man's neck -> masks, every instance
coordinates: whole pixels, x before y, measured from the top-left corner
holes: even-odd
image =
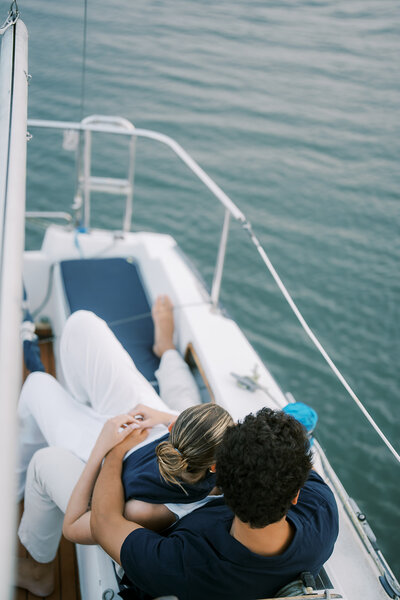
[[[248,524],[241,521],[235,515],[230,532],[234,538],[251,551],[262,556],[272,556],[281,554],[289,547],[294,535],[294,529],[288,520],[284,517],[279,521],[258,529],[251,528]]]

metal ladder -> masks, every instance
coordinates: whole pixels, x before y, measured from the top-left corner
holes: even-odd
[[[124,196],[126,197],[125,210],[122,231],[129,231],[131,227],[134,183],[135,142],[136,144],[135,127],[131,122],[124,118],[94,115],[84,118],[81,123],[83,126],[90,125],[92,129],[84,129],[82,149],[78,166],[78,187],[73,208],[77,214],[83,206],[83,225],[87,230],[90,226],[90,215],[91,195],[92,191]],[[114,133],[116,128],[133,134],[129,137],[129,158],[127,178],[125,179],[93,176],[91,171],[92,153],[92,142],[93,126],[104,131],[104,127],[110,126]]]

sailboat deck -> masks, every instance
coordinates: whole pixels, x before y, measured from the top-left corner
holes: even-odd
[[[56,579],[55,586],[53,593],[45,597],[48,600],[80,600],[79,581],[79,577],[74,544],[62,537],[55,564],[55,575]],[[41,354],[41,358],[47,373],[55,375],[55,365],[52,341],[44,341],[40,344]],[[14,598],[14,600],[37,600],[38,596],[34,595],[23,589],[16,588]],[[27,557],[27,552],[18,539],[17,551],[19,557]],[[43,331],[42,336],[49,337],[49,331]],[[24,371],[23,378],[25,379],[28,373],[24,366]],[[23,503],[21,503],[20,510],[22,515]]]

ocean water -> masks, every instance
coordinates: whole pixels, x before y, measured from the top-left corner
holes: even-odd
[[[144,0],[88,3],[87,58],[83,108],[81,94],[83,3],[72,0],[62,3],[39,0],[19,4],[30,33],[30,64],[29,117],[74,120],[90,114],[123,115],[139,127],[159,130],[175,138],[245,212],[275,266],[315,333],[392,443],[399,449],[400,400],[399,277],[400,245],[400,14],[398,0],[184,1]],[[221,298],[283,388],[319,411],[318,437],[346,488],[366,513],[383,551],[394,571],[400,576],[399,528],[399,467],[304,334],[244,233],[232,224]],[[171,232],[210,283],[224,211],[167,149],[139,139],[137,153],[134,228]],[[26,201],[30,209],[66,210],[73,201],[74,156],[61,149],[61,134],[35,132],[28,151],[29,183]],[[96,172],[124,176],[123,146],[103,137],[95,158]],[[93,225],[121,227],[122,202],[100,196],[93,201]],[[27,228],[27,247],[39,248],[42,230]],[[2,15],[9,5],[2,0]]]

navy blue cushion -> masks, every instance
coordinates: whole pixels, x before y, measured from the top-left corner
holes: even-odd
[[[154,373],[159,365],[159,359],[153,353],[154,330],[150,307],[143,284],[138,266],[131,259],[119,258],[104,258],[100,259],[84,259],[61,261],[60,266],[65,292],[71,313],[81,309],[90,310],[106,321],[111,329],[132,358],[140,372],[152,383],[155,379]]]

